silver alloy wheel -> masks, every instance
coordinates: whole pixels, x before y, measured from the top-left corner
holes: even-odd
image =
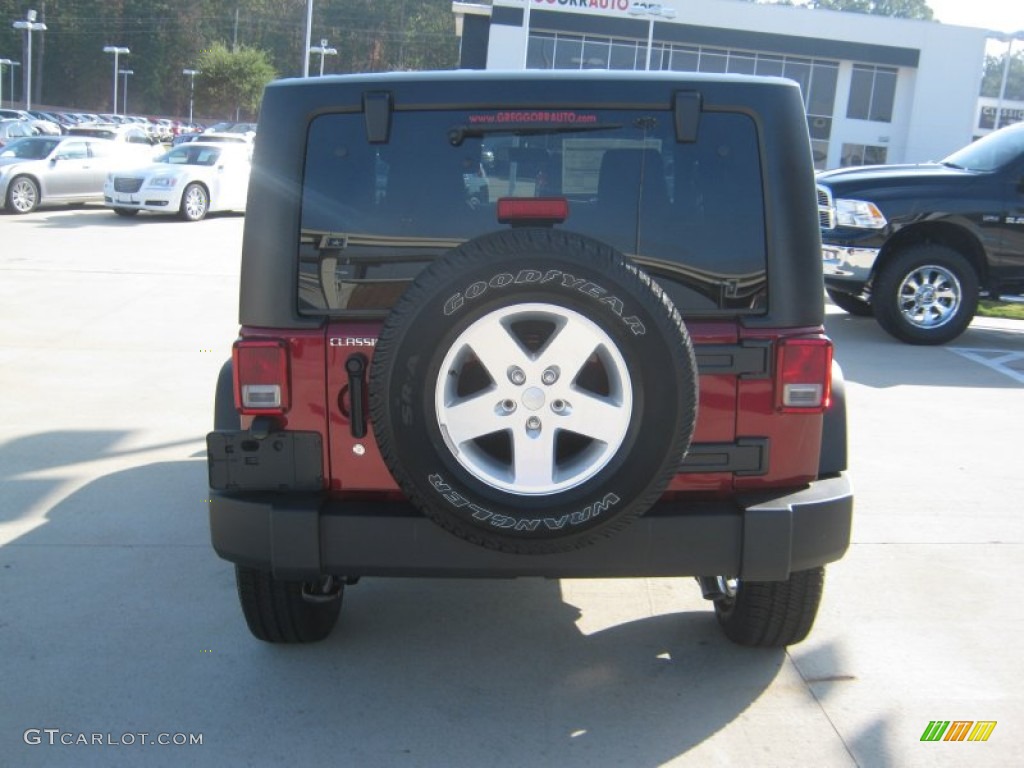
[[[187,218],[192,221],[198,221],[204,217],[207,209],[208,203],[206,192],[199,184],[192,184],[186,189],[182,207]]]
[[[956,275],[946,267],[935,265],[922,265],[907,274],[899,285],[898,294],[899,310],[906,321],[915,327],[925,329],[937,328],[946,324],[956,316],[962,302],[963,294],[960,282]]]
[[[15,179],[10,188],[8,195],[8,199],[10,206],[19,213],[28,213],[35,209],[38,203],[38,189],[35,183],[30,179],[26,177],[20,177]]]
[[[633,385],[626,362],[610,336],[596,324],[574,310],[548,303],[526,303],[498,309],[476,320],[455,340],[442,362],[435,385],[435,411],[442,436],[453,457],[474,477],[494,488],[521,495],[546,495],[573,488],[596,476],[619,451],[632,419]]]

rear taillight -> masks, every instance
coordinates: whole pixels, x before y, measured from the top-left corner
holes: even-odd
[[[288,410],[290,403],[288,360],[287,345],[281,340],[238,340],[233,347],[233,356],[236,406],[242,414],[281,414]]]
[[[833,349],[831,341],[824,338],[781,339],[777,347],[776,388],[776,407],[785,412],[821,412],[829,407],[831,394],[831,368]]]

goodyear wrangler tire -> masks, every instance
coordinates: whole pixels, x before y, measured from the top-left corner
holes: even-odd
[[[657,284],[608,246],[579,235],[542,228],[494,232],[458,247],[421,273],[386,320],[376,348],[370,374],[371,416],[381,454],[406,495],[431,519],[460,538],[490,548],[522,554],[548,553],[576,549],[617,531],[652,506],[678,469],[692,436],[696,416],[697,374],[691,343],[679,314]]]

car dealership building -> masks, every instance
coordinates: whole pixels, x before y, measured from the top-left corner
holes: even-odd
[[[770,75],[792,78],[802,86],[816,168],[856,164],[914,162],[939,159],[979,135],[979,89],[988,37],[986,30],[921,21],[729,0],[666,0],[662,2],[634,2],[630,0],[530,0],[495,0],[490,4],[455,2],[453,6],[461,39],[461,67],[485,69],[641,69]]]

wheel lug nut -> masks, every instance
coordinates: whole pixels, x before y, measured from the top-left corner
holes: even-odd
[[[545,369],[541,376],[541,380],[546,385],[554,384],[558,380],[560,372],[559,368],[556,366],[552,366],[546,369]]]
[[[551,402],[551,407],[552,411],[558,414],[564,413],[567,408],[567,403],[561,399],[557,399]]]
[[[526,425],[528,429],[533,430],[539,430],[541,426],[541,420],[536,416],[532,416],[527,419]]]
[[[524,371],[517,366],[510,366],[507,372],[509,380],[515,385],[521,385],[525,383],[526,379],[526,375]]]
[[[499,410],[505,414],[509,414],[513,413],[516,409],[516,403],[511,399],[504,399],[499,404]]]

